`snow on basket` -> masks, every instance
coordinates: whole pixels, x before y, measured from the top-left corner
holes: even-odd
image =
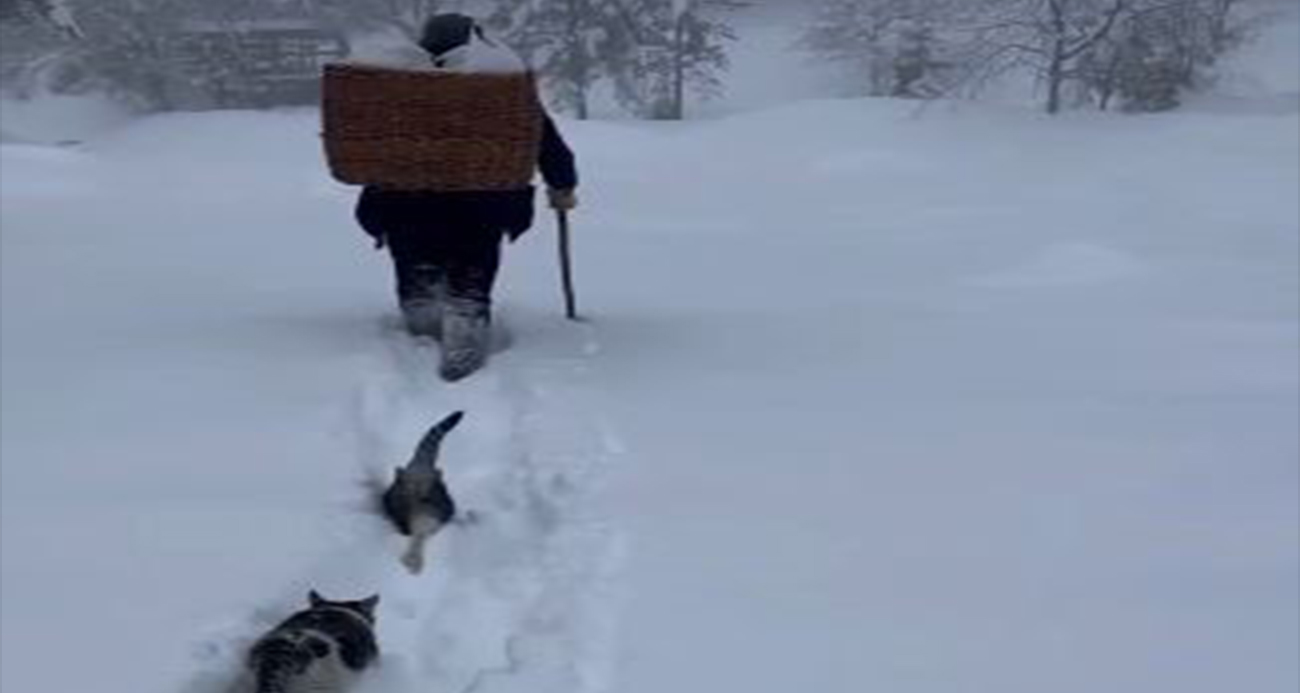
[[[325,66],[322,102],[323,136],[326,155],[333,176],[341,182],[403,190],[457,191],[522,189],[528,187],[534,174],[543,126],[543,113],[531,74],[464,73],[409,69],[338,62]]]

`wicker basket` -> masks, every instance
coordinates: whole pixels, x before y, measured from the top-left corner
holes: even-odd
[[[528,187],[534,175],[543,127],[543,113],[531,74],[464,74],[333,63],[325,67],[322,109],[324,147],[332,174],[340,182],[402,190],[460,191],[516,190]]]

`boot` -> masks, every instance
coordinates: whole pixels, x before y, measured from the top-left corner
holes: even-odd
[[[399,303],[407,331],[414,336],[430,337],[436,340],[440,339],[442,316],[447,295],[445,270],[439,265],[427,262],[419,263],[402,262],[397,269]]]
[[[436,340],[441,340],[442,330],[443,310],[442,301],[437,298],[404,299],[400,305],[407,331],[412,335],[430,337]]]
[[[483,367],[487,361],[490,345],[490,311],[486,302],[458,300],[447,303],[443,312],[441,325],[442,355],[439,371],[442,378],[450,382],[461,380]]]

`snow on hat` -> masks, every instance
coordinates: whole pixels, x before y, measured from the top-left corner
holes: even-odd
[[[431,16],[424,25],[419,45],[431,55],[437,57],[469,43],[475,26],[474,18],[453,12]]]

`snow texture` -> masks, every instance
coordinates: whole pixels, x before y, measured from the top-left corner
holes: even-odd
[[[1,691],[20,693],[227,693],[251,639],[303,604],[310,587],[336,599],[379,593],[382,665],[362,682],[361,693],[789,693],[1293,692],[1297,687],[1297,476],[1300,376],[1300,136],[1295,108],[1202,108],[1151,118],[1076,113],[1056,120],[1016,107],[906,105],[885,101],[809,101],[713,121],[682,124],[560,123],[582,158],[585,205],[573,218],[583,324],[562,321],[549,225],[508,249],[499,317],[504,348],[482,374],[450,387],[437,379],[435,346],[400,334],[387,269],[349,218],[354,192],[331,182],[321,162],[315,112],[159,115],[70,147],[7,143],[0,147],[0,413]],[[425,574],[411,578],[397,561],[404,543],[374,511],[374,491],[435,420],[461,408],[468,413],[440,456],[452,491],[474,518],[435,537]]]
[[[403,42],[380,42],[373,44],[362,44],[363,52],[348,61],[358,64],[387,67],[406,70],[427,71],[448,71],[481,74],[516,74],[526,72],[527,68],[522,59],[504,45],[473,36],[470,42],[442,55],[442,65],[435,67],[426,51],[417,45]]]
[[[70,143],[99,136],[125,125],[132,116],[127,110],[102,98],[82,96],[48,96],[35,100],[20,100],[0,96],[0,142],[48,144]]]

